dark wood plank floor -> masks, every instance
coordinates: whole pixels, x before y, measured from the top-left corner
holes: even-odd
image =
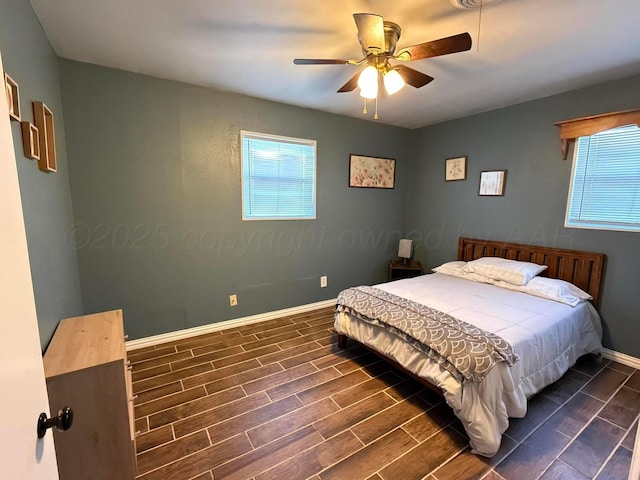
[[[560,380],[530,400],[527,417],[512,420],[499,452],[492,460],[469,453],[467,434],[442,399],[358,346],[339,350],[332,327],[333,309],[326,309],[231,329],[129,352],[133,367],[134,391],[138,396],[135,403],[139,480],[302,479],[438,480],[455,479],[627,479],[640,406],[640,371],[611,361],[586,356]]]

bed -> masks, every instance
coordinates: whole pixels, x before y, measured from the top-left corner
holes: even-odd
[[[503,432],[507,429],[509,417],[523,418],[527,409],[527,399],[558,379],[584,354],[597,352],[602,348],[600,319],[594,306],[598,304],[604,261],[604,254],[466,238],[459,238],[457,265],[486,257],[494,257],[546,265],[547,269],[536,276],[565,280],[592,296],[592,301],[581,301],[574,306],[518,291],[521,287],[505,288],[504,282],[487,283],[445,273],[435,273],[369,287],[359,287],[341,292],[336,309],[335,322],[339,345],[344,348],[347,338],[357,341],[430,387],[440,392],[462,423],[469,437],[473,452],[490,457],[497,453]],[[431,349],[388,324],[406,304],[415,310],[441,313],[445,322],[458,321],[472,333],[473,343],[469,349],[485,349],[476,340],[481,337],[488,342],[487,356],[476,362],[482,366],[469,374],[468,360],[445,361]],[[358,311],[348,298],[370,298],[368,310]],[[439,337],[439,330],[422,327],[421,334]],[[446,347],[455,350],[460,342],[450,340]],[[416,323],[410,319],[403,323]]]

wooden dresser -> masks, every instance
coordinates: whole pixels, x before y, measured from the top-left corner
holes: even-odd
[[[131,377],[126,355],[122,309],[66,319],[61,321],[44,356],[44,365],[51,416],[55,416],[60,408],[71,406],[74,416],[72,428],[64,432],[53,429],[60,480],[134,480],[136,473],[135,440]]]

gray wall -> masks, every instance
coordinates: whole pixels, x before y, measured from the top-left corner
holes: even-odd
[[[602,252],[607,255],[600,310],[604,323],[604,346],[640,358],[638,334],[640,303],[640,237],[638,233],[572,229],[563,227],[571,169],[571,156],[566,162],[561,159],[558,127],[553,126],[555,122],[589,115],[636,108],[640,105],[640,76],[608,83],[457,120],[413,131],[406,228],[409,236],[421,242],[415,256],[430,267],[455,258],[457,237],[465,236]],[[505,197],[478,197],[480,170],[507,169]],[[466,181],[444,182],[444,159],[468,154],[468,168]]]
[[[419,241],[416,255],[428,268],[455,257],[457,236],[463,235],[605,252],[607,260],[601,310],[605,326],[605,346],[640,358],[636,329],[639,304],[640,241],[635,233],[564,229],[563,224],[571,162],[560,160],[557,120],[637,107],[640,103],[640,77],[635,77],[433,126],[410,131],[63,60],[59,64],[29,4],[23,0],[0,0],[0,41],[5,69],[20,84],[22,116],[31,120],[31,100],[43,100],[55,113],[58,174],[44,174],[22,154],[19,127],[14,123],[14,138],[41,338],[44,347],[61,317],[111,308],[124,308],[128,332],[135,338],[331,298],[348,285],[383,281],[387,259],[396,255],[397,239],[406,234]],[[240,222],[239,129],[318,139],[318,217],[317,221]],[[346,185],[349,153],[397,158],[396,190],[351,189]],[[477,197],[478,179],[481,169],[508,169],[505,197]],[[444,159],[468,154],[468,180],[444,183]],[[239,307],[228,307],[228,294],[238,293]],[[329,288],[319,289],[319,275],[329,275]],[[68,172],[65,132],[71,168]]]
[[[19,84],[21,116],[23,120],[34,122],[31,101],[36,100],[42,101],[54,112],[58,172],[46,174],[38,169],[37,161],[26,158],[23,153],[20,125],[12,121],[13,137],[22,201],[41,343],[43,348],[47,345],[58,323],[63,318],[82,314],[82,303],[78,268],[75,250],[66,241],[66,235],[73,223],[65,138],[64,120],[60,94],[60,84],[57,59],[28,1],[22,0],[0,0],[0,48],[2,52],[4,70]]]
[[[411,131],[353,119],[61,59],[60,64],[78,252],[84,302],[87,312],[124,307],[127,330],[131,339],[334,298],[340,290],[350,285],[375,283],[385,280],[387,259],[394,258],[404,222],[408,158],[407,140]],[[242,222],[239,147],[240,129],[318,140],[317,220]],[[396,188],[392,190],[348,188],[349,153],[396,158]],[[228,296],[237,293],[239,306],[230,308]],[[320,275],[328,275],[328,288],[320,289]]]

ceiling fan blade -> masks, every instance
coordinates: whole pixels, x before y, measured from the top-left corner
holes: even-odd
[[[409,61],[410,60],[417,60],[470,50],[472,43],[472,39],[468,32],[460,34],[408,47],[401,50],[396,57],[399,60]]]
[[[358,39],[364,50],[368,52],[376,53],[383,52],[385,49],[384,24],[382,16],[374,14],[362,13],[357,13],[353,15],[358,29]]]
[[[354,90],[357,86],[357,83],[361,72],[359,72],[355,75],[337,91],[339,93],[350,92]]]
[[[434,80],[434,78],[404,65],[396,65],[393,69],[397,71],[401,76],[406,83],[416,88],[419,88],[429,83]]]
[[[326,65],[339,64],[341,65],[353,63],[353,61],[341,59],[293,59],[293,63],[297,65]]]

